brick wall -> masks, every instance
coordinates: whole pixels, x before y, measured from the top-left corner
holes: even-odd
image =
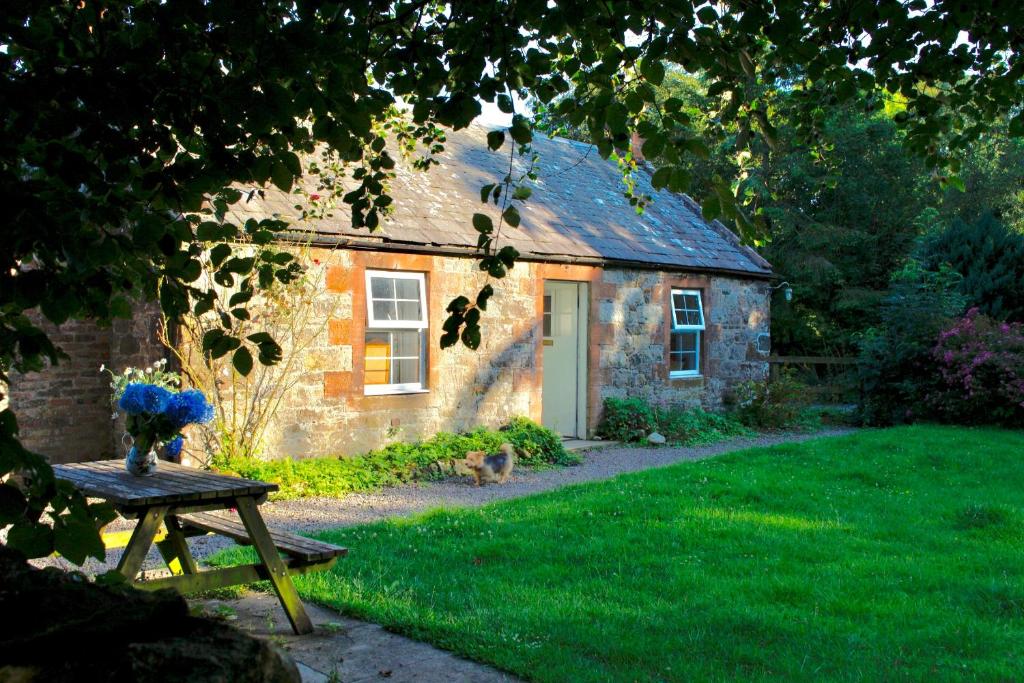
[[[768,300],[763,282],[715,276],[521,262],[501,281],[484,317],[484,339],[476,352],[461,347],[440,351],[438,344],[447,303],[459,294],[474,295],[487,280],[471,258],[342,250],[312,250],[309,267],[322,269],[323,288],[312,303],[319,324],[313,342],[299,352],[293,365],[299,375],[285,394],[266,438],[266,454],[272,458],[359,454],[393,441],[427,438],[439,431],[462,431],[479,425],[498,426],[517,414],[541,421],[543,375],[540,325],[545,279],[584,281],[590,285],[587,412],[589,432],[596,427],[605,397],[642,396],[657,403],[719,407],[726,387],[741,380],[767,378],[766,356],[756,351],[757,334],[769,332]],[[73,360],[38,375],[15,378],[10,400],[22,423],[25,442],[57,461],[82,460],[114,453],[120,429],[110,421],[108,380],[96,370],[102,362],[115,367],[146,364],[164,355],[155,339],[156,319],[151,310],[108,331],[73,322],[55,333]],[[406,395],[364,396],[365,269],[425,272],[429,316],[427,392]],[[672,287],[702,290],[707,328],[702,338],[702,378],[670,379],[668,375],[669,299]]]
[[[22,442],[29,449],[47,456],[54,463],[77,462],[121,455],[120,436],[123,432],[123,418],[114,422],[110,405],[110,376],[99,371],[101,365],[120,369],[129,365],[145,365],[163,356],[163,348],[156,339],[157,319],[153,307],[143,307],[134,319],[116,321],[112,327],[101,327],[86,321],[70,321],[59,327],[44,322],[41,327],[69,357],[41,372],[22,375],[12,372],[8,401],[18,419]]]

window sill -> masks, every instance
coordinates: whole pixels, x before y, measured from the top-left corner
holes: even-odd
[[[429,389],[423,388],[408,389],[408,388],[393,387],[388,385],[374,385],[364,387],[364,395],[368,396],[387,395],[425,394],[429,393]]]
[[[702,374],[670,374],[668,378],[670,382],[671,381],[703,381],[704,377]]]

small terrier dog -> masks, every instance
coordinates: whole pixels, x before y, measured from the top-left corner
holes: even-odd
[[[512,471],[514,463],[514,448],[510,443],[505,443],[500,446],[500,453],[489,455],[482,451],[472,451],[467,453],[465,460],[466,466],[470,469],[475,480],[475,485],[479,487],[482,483],[505,483]]]

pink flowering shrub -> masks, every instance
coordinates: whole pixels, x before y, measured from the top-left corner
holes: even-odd
[[[979,313],[977,308],[972,308],[952,326],[941,333],[931,354],[939,369],[939,382],[927,398],[927,403],[942,419],[963,423],[999,423],[1016,426],[1024,426],[1024,324],[995,321]]]

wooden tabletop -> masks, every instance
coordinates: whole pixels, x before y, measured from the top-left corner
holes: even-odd
[[[123,460],[102,460],[98,461],[53,466],[56,478],[70,482],[86,496],[104,499],[118,506],[134,508],[161,505],[193,504],[245,496],[258,497],[279,489],[276,484],[225,475],[160,460],[155,474],[148,476],[136,476],[126,472]]]

